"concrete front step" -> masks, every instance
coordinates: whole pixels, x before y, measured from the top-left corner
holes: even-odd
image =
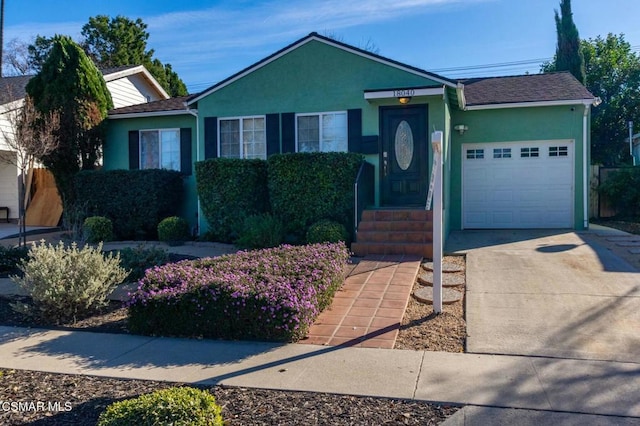
[[[351,248],[356,255],[363,256],[375,254],[384,255],[416,255],[431,258],[433,250],[432,245],[433,216],[431,211],[420,209],[378,209],[363,211],[361,221],[358,226],[356,239]]]
[[[432,245],[431,243],[426,244],[416,243],[387,243],[365,242],[353,242],[350,249],[358,256],[363,256],[376,254],[393,255],[415,255],[430,258],[433,256]]]
[[[380,243],[420,243],[425,244],[427,243],[432,244],[432,232],[423,231],[419,232],[387,231],[365,231],[359,230],[357,236],[357,241],[363,243],[367,242]]]
[[[362,219],[358,226],[356,241],[352,245],[352,251],[359,256],[364,256],[373,254],[388,255],[415,255],[432,258],[432,241],[433,217],[432,212],[421,209],[378,209],[376,210],[365,210],[362,215]]]
[[[381,209],[376,210],[363,210],[361,222],[380,221],[393,221],[397,222],[399,221],[403,222],[408,221],[419,221],[424,222],[433,220],[433,215],[431,210],[421,210],[393,209],[389,210]]]
[[[357,232],[376,231],[412,232],[425,232],[432,233],[433,225],[432,220],[427,221],[361,221]]]

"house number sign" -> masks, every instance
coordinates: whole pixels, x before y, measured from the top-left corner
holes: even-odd
[[[404,89],[400,90],[395,90],[393,91],[394,95],[394,97],[411,97],[415,95],[415,89]]]

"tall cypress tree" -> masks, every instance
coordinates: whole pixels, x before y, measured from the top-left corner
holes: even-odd
[[[57,186],[65,206],[74,201],[73,177],[80,169],[94,169],[101,154],[105,128],[104,123],[108,110],[113,107],[111,97],[101,73],[80,47],[70,37],[57,35],[53,38],[51,49],[39,73],[30,80],[26,87],[27,93],[31,96],[38,111],[44,114],[59,113],[60,121],[58,128],[54,130],[59,142],[57,148],[40,159],[55,177]]]
[[[555,9],[555,19],[557,31],[557,45],[556,54],[555,71],[569,71],[584,85],[586,81],[585,64],[578,31],[573,19],[570,0],[560,0],[560,14]]]

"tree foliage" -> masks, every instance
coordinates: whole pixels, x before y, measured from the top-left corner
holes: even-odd
[[[605,37],[600,36],[581,41],[581,49],[584,55],[586,79],[585,85],[590,92],[602,100],[602,104],[592,109],[591,134],[591,149],[592,163],[613,166],[628,164],[632,161],[629,154],[628,139],[628,120],[640,125],[640,57],[625,39],[624,34],[616,35],[610,33]],[[550,62],[544,63],[541,68],[541,72],[556,72],[556,59]]]
[[[52,40],[50,51],[39,73],[30,80],[26,88],[28,95],[32,97],[36,108],[41,114],[48,114],[55,111],[59,114],[59,127],[55,130],[59,143],[56,150],[39,158],[55,177],[57,186],[65,204],[74,202],[73,177],[80,169],[87,170],[94,169],[101,154],[101,150],[104,137],[104,121],[108,110],[113,107],[111,97],[101,73],[80,47],[67,36],[55,36]]]
[[[584,84],[586,80],[585,75],[585,64],[578,31],[573,19],[570,0],[560,0],[560,14],[555,9],[555,18],[557,33],[557,43],[555,61],[555,71],[570,71],[580,82]]]
[[[134,21],[121,15],[111,18],[103,14],[89,18],[88,23],[83,26],[81,32],[82,40],[79,44],[87,55],[101,69],[131,65],[144,65],[170,96],[182,96],[187,94],[187,87],[169,64],[164,64],[154,56],[154,49],[147,49],[147,41],[149,37],[146,24],[139,18]],[[44,63],[51,48],[52,38],[37,36],[33,43],[28,47],[31,64],[32,62],[34,70],[39,71]]]
[[[103,14],[94,17],[90,17],[88,23],[82,27],[81,35],[84,39],[81,44],[88,56],[97,64],[103,68],[125,65],[134,65],[151,63],[154,50],[146,50],[149,34],[146,30],[148,26],[139,18],[134,21],[121,15],[111,19]]]
[[[592,110],[592,162],[610,166],[631,163],[628,144],[628,120],[640,124],[640,56],[632,50],[631,46],[624,38],[623,34],[617,35],[609,34],[604,38],[600,36],[582,42],[587,76],[586,86],[594,95],[601,98],[602,104]]]

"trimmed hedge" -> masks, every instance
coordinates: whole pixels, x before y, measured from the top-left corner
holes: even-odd
[[[267,165],[265,160],[216,158],[198,162],[195,167],[196,173],[197,191],[200,198],[202,211],[209,225],[209,232],[211,238],[221,242],[232,242],[238,238],[245,220],[248,216],[268,212]]]
[[[174,171],[153,169],[151,170],[121,170],[99,171],[84,171],[77,174],[75,178],[75,183],[77,199],[86,202],[88,216],[104,216],[112,220],[115,237],[119,239],[155,239],[157,235],[157,226],[163,218],[177,215],[183,196],[183,183],[180,173]]]
[[[354,184],[363,156],[355,153],[335,153],[294,153],[273,155],[268,159],[269,191],[272,213],[285,224],[287,233],[292,234],[297,241],[304,241],[307,230],[314,223],[324,219],[332,220],[342,224],[349,230],[353,228],[354,202]]]
[[[336,290],[343,284],[345,268],[349,255],[345,245],[340,243],[302,246],[283,246],[219,257],[174,263],[148,270],[128,302],[130,330],[134,333],[175,336],[282,341],[295,341],[303,337],[319,313],[329,305]]]

